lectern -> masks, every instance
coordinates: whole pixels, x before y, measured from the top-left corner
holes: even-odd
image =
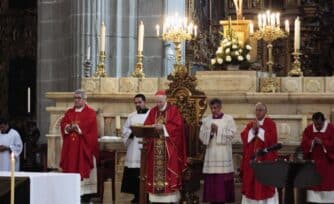
[[[265,162],[252,161],[251,165],[254,170],[255,174],[255,178],[260,182],[265,185],[272,186],[279,188],[285,188],[285,192],[283,200],[285,204],[291,204],[295,203],[294,194],[293,192],[294,188],[303,188],[312,186],[320,183],[320,175],[316,171],[314,162],[309,160],[292,161],[278,160],[276,161],[263,161]]]
[[[146,144],[144,138],[156,137],[160,137],[159,136],[154,127],[155,126],[149,125],[133,125],[135,126],[131,126],[132,133],[137,137],[143,139],[141,143],[143,146],[141,150],[141,156],[140,175],[140,192],[139,196],[140,196],[139,200],[139,204],[147,204],[146,182],[146,176],[147,172],[146,163],[146,157],[147,151]]]

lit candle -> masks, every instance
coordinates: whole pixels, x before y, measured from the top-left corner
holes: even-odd
[[[264,13],[262,16],[263,27],[267,26],[267,22],[266,24],[267,20],[266,16]]]
[[[300,21],[298,16],[295,20],[294,31],[295,32],[294,35],[294,50],[295,52],[299,50],[300,48]]]
[[[156,33],[158,37],[160,34],[160,27],[157,23],[156,28]]]
[[[273,26],[274,28],[275,24],[275,17],[276,19],[275,14],[271,14],[270,18],[270,22],[271,26]]]
[[[15,168],[15,156],[13,152],[11,154],[11,189],[10,200],[10,204],[14,204],[15,194],[15,178],[14,174]]]
[[[249,25],[249,33],[252,35],[254,32],[254,25],[252,21]]]
[[[261,14],[258,14],[258,25],[259,29],[262,29],[262,21]]]
[[[143,50],[144,33],[144,25],[142,21],[141,21],[139,25],[138,32],[138,52],[142,52]]]
[[[121,119],[120,121],[120,116],[116,116],[116,129],[120,129],[121,127],[121,122],[120,124]]]
[[[285,22],[285,30],[288,34],[290,31],[290,29],[289,20],[285,20],[284,24]]]
[[[280,27],[280,13],[276,13],[276,21],[277,27]]]
[[[105,52],[105,38],[106,28],[104,23],[103,21],[100,29],[100,50],[101,52]]]
[[[31,91],[30,87],[28,87],[27,92],[27,112],[30,113],[31,111]]]
[[[87,47],[86,59],[89,60],[90,60],[90,46]]]
[[[194,36],[197,37],[197,25],[195,25],[194,28]]]
[[[270,25],[270,10],[268,10],[267,9],[266,14],[267,25]]]

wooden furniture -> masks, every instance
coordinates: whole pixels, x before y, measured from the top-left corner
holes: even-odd
[[[202,171],[203,151],[204,149],[199,140],[199,132],[201,123],[201,119],[207,107],[206,97],[204,93],[196,89],[196,84],[197,80],[195,76],[192,76],[187,73],[182,73],[184,74],[169,75],[168,78],[171,82],[166,92],[170,103],[175,104],[178,108],[185,121],[185,126],[187,153],[187,159],[188,167],[183,176],[183,187],[181,192],[182,196],[182,202],[191,203],[199,203],[199,198],[195,193],[200,187],[200,182]]]

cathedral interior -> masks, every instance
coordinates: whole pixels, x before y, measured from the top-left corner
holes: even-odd
[[[253,105],[259,101],[267,104],[269,116],[277,122],[280,143],[284,146],[280,153],[282,157],[293,153],[298,146],[304,129],[312,120],[312,113],[319,111],[323,112],[328,120],[334,121],[334,26],[334,0],[243,0],[241,12],[236,7],[232,0],[76,0],[0,0],[0,115],[8,118],[12,127],[18,130],[26,146],[25,154],[21,159],[21,170],[26,171],[51,171],[59,168],[61,145],[59,123],[65,111],[73,105],[73,91],[80,88],[88,92],[88,103],[96,110],[100,136],[117,136],[112,141],[100,142],[100,152],[105,157],[100,167],[103,181],[112,178],[112,199],[117,203],[126,203],[132,198],[120,192],[125,147],[120,141],[120,128],[116,122],[118,117],[122,125],[133,108],[132,99],[135,94],[142,93],[148,97],[148,107],[154,107],[154,93],[158,90],[167,90],[169,101],[178,106],[190,129],[187,141],[187,151],[191,168],[189,177],[194,178],[200,174],[204,146],[197,140],[201,118],[209,114],[208,100],[215,97],[222,99],[224,112],[233,116],[237,124],[237,133],[233,142],[233,156],[236,172],[242,156],[240,132],[248,121],[253,118]],[[242,44],[248,43],[252,48],[249,53],[250,59],[234,68],[229,67],[227,58],[221,59],[218,51],[229,29],[234,30],[239,39],[243,38]],[[179,41],[169,38],[162,26],[166,17],[176,14],[187,17],[196,25],[191,37]],[[262,36],[259,21],[259,15],[268,10],[279,13],[280,23],[278,27],[282,35],[269,40]],[[188,178],[187,182],[190,194],[184,199],[191,203],[200,195],[200,182],[190,183]],[[101,50],[101,24],[105,25],[105,48]],[[140,51],[139,29],[141,20],[145,28]],[[236,177],[236,195],[240,194],[240,182]],[[298,19],[300,25],[297,38],[295,23]],[[286,19],[290,24],[284,30]],[[236,198],[236,203],[240,203],[240,198]],[[300,42],[296,46],[296,38]]]

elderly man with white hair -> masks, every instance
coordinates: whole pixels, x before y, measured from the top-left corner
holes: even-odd
[[[254,172],[250,165],[250,162],[253,158],[253,156],[258,150],[269,147],[277,143],[277,131],[275,122],[267,116],[267,108],[265,104],[261,103],[257,103],[255,106],[255,119],[249,122],[242,132],[241,137],[243,145],[243,158],[241,164],[240,172],[242,177],[242,204],[278,204],[278,193],[274,187],[266,186],[261,183],[255,179]],[[277,152],[270,152],[262,156],[258,156],[255,160],[262,161],[269,161],[277,159]]]
[[[158,91],[155,96],[156,106],[150,110],[149,114],[144,124],[147,125],[152,125],[155,127],[158,137],[145,138],[147,150],[147,173],[146,188],[149,194],[149,199],[151,203],[178,203],[180,198],[180,194],[179,190],[182,183],[182,171],[184,171],[186,166],[186,154],[183,119],[176,106],[167,103],[167,97],[165,91]]]
[[[96,113],[86,102],[87,97],[85,92],[82,90],[76,90],[74,93],[74,106],[66,111],[61,122],[61,130],[63,142],[61,154],[60,166],[63,172],[74,173],[80,173],[82,182],[81,185],[81,195],[88,194],[92,194],[97,192],[97,186],[96,159],[98,156],[98,131],[97,126]]]

